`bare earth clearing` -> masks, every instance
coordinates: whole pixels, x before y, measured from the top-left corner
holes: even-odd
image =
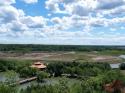
[[[69,62],[75,60],[83,62],[107,62],[114,63],[123,62],[123,59],[117,56],[107,55],[99,55],[93,52],[40,52],[24,53],[6,53],[0,52],[0,58],[17,59],[32,60],[38,60],[53,61],[65,61]]]

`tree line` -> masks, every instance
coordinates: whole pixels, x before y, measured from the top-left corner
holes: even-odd
[[[26,44],[0,44],[0,51],[7,52],[5,51],[18,52],[25,52],[40,51],[47,51],[51,52],[56,51],[95,51],[110,50],[121,50],[121,51],[125,50],[125,46],[98,46],[94,45],[96,46],[92,45],[94,46],[88,45],[89,46],[85,45],[40,45]]]

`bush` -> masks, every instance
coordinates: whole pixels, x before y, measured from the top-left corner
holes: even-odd
[[[39,82],[43,82],[43,79],[48,77],[48,73],[44,72],[39,72],[37,75],[37,81]]]
[[[70,74],[70,76],[88,76],[86,77],[93,76],[97,76],[97,75],[105,72],[110,70],[111,68],[109,64],[107,63],[81,63],[77,62],[76,64],[76,62],[70,63],[72,62],[68,63],[66,62],[62,63],[58,62],[59,63],[54,62],[56,63],[52,63],[48,64],[47,69],[47,70],[50,74],[56,76],[54,77],[61,76],[63,74]]]
[[[125,70],[125,63],[122,63],[120,66],[121,71],[122,70]]]
[[[37,75],[37,72],[38,70],[34,68],[29,67],[25,67],[21,69],[20,69],[19,73],[21,77],[29,77]]]
[[[17,92],[16,88],[10,86],[0,83],[0,93],[17,93]]]
[[[0,59],[0,70],[2,71],[11,70],[15,70],[15,62],[14,62],[10,60],[8,60]]]

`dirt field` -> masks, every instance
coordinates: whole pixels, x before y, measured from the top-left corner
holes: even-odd
[[[22,54],[24,53],[4,53],[0,52],[0,58],[6,58],[15,59],[19,59],[34,60],[38,60],[53,61],[64,61],[71,62],[75,60],[77,61],[84,62],[105,62],[114,63],[123,62],[123,59],[117,56],[115,56],[107,55],[109,56],[105,55],[99,55],[94,52],[49,52],[51,53],[45,52],[40,52],[28,53]]]

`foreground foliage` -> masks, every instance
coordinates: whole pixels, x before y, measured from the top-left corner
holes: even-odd
[[[28,89],[21,90],[21,93],[106,93],[106,90],[105,92],[103,86],[105,83],[109,83],[113,81],[113,80],[117,80],[118,79],[124,81],[124,79],[125,79],[123,75],[118,72],[120,71],[111,71],[113,70],[106,72],[108,73],[101,74],[95,77],[91,77],[86,79],[80,80],[80,82],[74,83],[70,85],[68,84],[68,80],[66,78],[62,78],[59,82],[58,84],[52,85],[44,85],[42,86],[38,84],[39,85],[32,85],[29,87],[26,88]]]
[[[82,63],[74,62],[70,63],[66,62],[62,63],[57,62],[49,63],[46,70],[42,72],[35,69],[29,67],[29,64],[19,64],[14,61],[11,65],[8,61],[0,61],[0,62],[5,69],[1,69],[1,71],[5,71],[4,70],[8,72],[7,81],[0,83],[0,93],[17,93],[17,87],[15,87],[19,85],[13,86],[9,85],[17,81],[16,78],[16,73],[17,73],[22,77],[26,77],[37,76],[37,79],[38,83],[30,86],[25,89],[22,89],[19,93],[105,93],[103,86],[108,83],[110,83],[115,80],[121,80],[125,85],[125,76],[121,74],[119,70],[113,70],[111,69],[109,64],[107,63]],[[55,78],[55,77],[59,77],[61,78],[58,83],[54,84],[41,84],[40,82],[44,83],[43,82],[44,78],[48,78],[48,76]],[[70,79],[72,78],[81,81],[79,82],[72,82],[72,84],[69,84],[67,78]],[[6,63],[3,63],[4,62]]]

